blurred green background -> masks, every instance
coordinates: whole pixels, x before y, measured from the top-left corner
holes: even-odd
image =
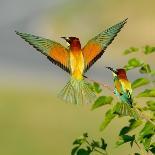
[[[136,46],[140,47],[147,44],[154,45],[155,41],[155,0],[131,0],[129,1],[117,0],[43,0],[0,0],[0,91],[0,155],[69,155],[72,147],[72,141],[86,131],[95,138],[103,136],[109,144],[108,149],[109,155],[116,155],[133,153],[130,148],[122,146],[119,149],[115,147],[115,142],[117,138],[118,129],[126,123],[126,119],[120,119],[115,121],[103,132],[99,132],[99,126],[102,120],[106,109],[102,108],[94,111],[90,111],[91,105],[74,105],[66,104],[57,99],[56,95],[65,84],[69,76],[64,72],[52,64],[38,52],[37,52],[14,33],[14,30],[31,33],[58,41],[65,45],[65,43],[59,38],[62,36],[76,36],[80,38],[83,45],[91,38],[106,28],[115,24],[123,19],[129,17],[128,22],[113,43],[109,46],[104,55],[91,69],[87,74],[91,78],[107,83],[112,84],[111,73],[106,71],[103,66],[122,67],[126,62],[129,57],[122,57],[122,51],[131,46]],[[138,56],[145,61],[151,62],[151,66],[155,67],[154,57],[151,53],[147,58],[142,54],[133,54]],[[128,75],[131,81],[139,76],[134,71],[130,71]],[[105,94],[111,95],[106,89]]]

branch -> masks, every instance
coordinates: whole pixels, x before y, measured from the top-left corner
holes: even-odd
[[[106,153],[104,153],[100,151],[95,148],[93,150],[103,155],[107,155],[107,151]],[[85,141],[88,145],[92,147],[92,146],[88,141],[86,138]]]
[[[84,76],[88,81],[98,83],[99,84],[103,87],[104,87],[113,92],[113,88],[110,86],[106,84],[96,81],[85,76]]]
[[[139,107],[140,108],[135,107],[134,108],[137,112],[140,118],[145,120],[153,124],[154,126],[155,124],[155,123],[143,113],[142,114],[143,110]]]

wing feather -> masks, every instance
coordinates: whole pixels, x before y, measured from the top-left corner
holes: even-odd
[[[121,29],[127,21],[127,19],[124,20],[109,28],[99,34],[95,37],[90,40],[85,46],[82,50],[83,51],[83,55],[85,60],[85,72],[102,56],[109,44],[111,44],[114,39],[120,31]]]
[[[15,31],[17,35],[18,35],[27,42],[40,52],[47,57],[50,61],[64,70],[69,73],[70,73],[69,60],[69,51],[64,47],[60,44],[54,41],[37,36],[25,33],[22,33]]]

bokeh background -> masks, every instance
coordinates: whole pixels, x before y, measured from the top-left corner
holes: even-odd
[[[103,132],[99,132],[99,126],[103,119],[105,108],[101,108],[95,111],[90,111],[91,105],[72,105],[61,102],[56,96],[59,91],[65,84],[69,77],[67,74],[57,67],[50,63],[47,59],[17,36],[14,31],[26,32],[52,39],[65,45],[65,42],[59,37],[64,36],[76,36],[80,38],[83,45],[91,38],[106,28],[115,24],[123,19],[129,17],[128,22],[113,42],[108,48],[101,59],[95,64],[87,74],[90,78],[110,84],[112,83],[111,73],[104,69],[104,65],[115,67],[122,67],[130,56],[126,57],[122,56],[123,50],[131,46],[143,47],[145,44],[154,45],[155,41],[155,0],[131,0],[129,1],[117,0],[43,0],[0,0],[0,155],[69,155],[72,147],[72,141],[86,131],[95,138],[103,136],[109,144],[108,151],[110,155],[116,155],[133,153],[129,147],[124,147],[116,148],[115,143],[117,136],[118,129],[126,123],[125,119],[114,120],[109,127]],[[135,54],[145,61],[151,62],[151,66],[155,67],[155,57],[151,54],[146,57],[141,53]],[[140,76],[131,71],[128,74],[130,81]],[[105,90],[105,94],[112,94]]]

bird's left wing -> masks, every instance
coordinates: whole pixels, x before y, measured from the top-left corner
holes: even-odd
[[[121,89],[128,97],[129,98],[131,99],[132,97],[132,93],[131,82],[127,80],[121,79],[119,79],[119,80],[121,84]]]
[[[111,45],[111,43],[120,31],[121,29],[127,21],[127,19],[124,20],[109,28],[99,34],[95,37],[90,40],[85,46],[83,49],[82,49],[85,62],[85,72],[100,58],[105,51],[105,50],[110,43]]]
[[[54,41],[37,36],[25,33],[22,33],[15,31],[17,35],[18,35],[31,45],[36,49],[47,57],[50,61],[58,66],[67,72],[70,73],[69,60],[69,52],[65,47],[58,43]]]

